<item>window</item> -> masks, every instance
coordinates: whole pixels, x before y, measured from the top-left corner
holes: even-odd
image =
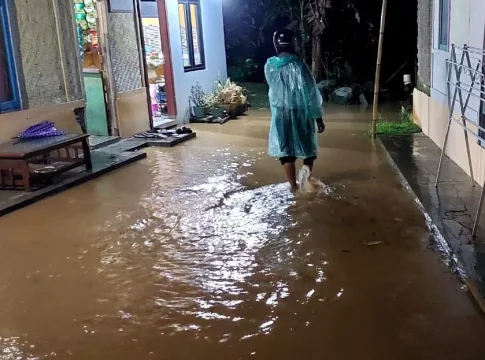
[[[202,28],[201,23],[200,4],[199,0],[178,0],[179,21],[181,34],[182,54],[185,72],[205,69],[205,61]]]
[[[9,27],[8,14],[5,0],[0,0],[0,112],[19,109],[20,107],[20,101],[16,74],[15,70],[12,46]]]
[[[133,0],[109,0],[108,5],[109,3],[109,12],[116,13],[130,13],[134,12],[134,4]]]
[[[439,0],[439,20],[438,45],[439,49],[447,51],[449,46],[449,20],[450,0]]]

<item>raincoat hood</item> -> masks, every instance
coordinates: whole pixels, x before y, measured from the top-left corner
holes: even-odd
[[[269,58],[267,61],[268,66],[269,66],[274,69],[279,69],[287,65],[299,60],[299,58],[295,55],[287,55],[282,56],[277,56]]]

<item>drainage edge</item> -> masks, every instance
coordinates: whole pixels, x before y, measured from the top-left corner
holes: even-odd
[[[417,195],[410,185],[385,146],[378,136],[375,140],[383,151],[388,162],[395,172],[402,186],[413,198],[416,206],[426,219],[426,225],[434,242],[438,245],[439,249],[450,261],[452,265],[448,265],[458,277],[467,287],[469,293],[475,301],[478,306],[485,315],[485,300],[480,293],[475,282],[467,273],[463,265],[451,248],[443,235],[432,218],[427,211]]]

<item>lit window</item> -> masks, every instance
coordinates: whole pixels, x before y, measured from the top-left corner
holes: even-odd
[[[444,50],[448,50],[449,44],[449,20],[450,0],[439,0],[439,30],[438,37],[439,35],[438,41],[439,49]]]
[[[191,71],[205,69],[205,62],[202,30],[201,21],[200,4],[199,0],[179,0],[178,5],[180,30],[181,34],[182,55],[185,71]]]
[[[20,101],[16,74],[15,70],[13,53],[9,25],[7,9],[6,4],[6,0],[0,0],[0,79],[0,112],[12,110],[20,109]]]

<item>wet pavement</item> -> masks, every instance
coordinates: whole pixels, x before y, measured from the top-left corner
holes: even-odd
[[[405,179],[406,183],[412,190],[441,233],[457,261],[458,270],[462,270],[465,276],[471,280],[476,288],[477,296],[485,309],[485,216],[480,216],[479,227],[475,238],[471,235],[481,193],[481,186],[471,187],[470,178],[460,167],[447,157],[444,158],[440,180],[438,188],[434,187],[441,151],[433,141],[422,133],[408,136],[392,137],[382,137],[381,141],[389,153],[394,163]]]
[[[137,161],[146,157],[146,153],[139,151],[124,151],[116,144],[95,150],[91,152],[92,170],[88,171],[82,166],[70,170],[59,175],[50,183],[46,186],[34,186],[35,191],[27,192],[22,189],[0,189],[0,216],[2,216],[16,210],[23,208],[47,197],[52,196],[72,187],[94,179],[109,172]],[[114,147],[115,151],[111,151]]]
[[[320,154],[314,174],[328,185],[317,194],[290,194],[278,162],[266,157],[268,114],[254,111],[252,116],[220,125],[197,125],[198,139],[168,149],[150,148],[146,159],[0,218],[0,359],[311,359],[483,359],[485,355],[485,320],[466,290],[445,265],[441,254],[433,251],[424,219],[413,203],[413,198],[403,190],[381,149],[362,135],[367,131],[369,115],[341,107],[326,109],[327,131],[320,139]]]

